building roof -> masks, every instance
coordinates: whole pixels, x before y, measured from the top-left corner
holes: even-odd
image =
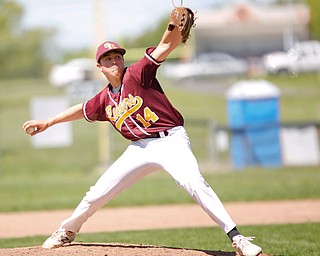
[[[308,6],[303,4],[288,5],[259,6],[243,2],[230,5],[226,5],[220,8],[211,9],[206,12],[197,13],[198,18],[196,22],[197,23],[196,30],[199,30],[211,28],[216,28],[230,26],[243,26],[252,24],[259,25],[284,25],[288,23],[294,24],[307,25],[310,21],[310,12]]]

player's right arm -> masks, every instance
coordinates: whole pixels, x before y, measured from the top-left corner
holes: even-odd
[[[24,123],[22,129],[26,132],[28,128],[33,127],[37,129],[32,133],[29,135],[33,136],[39,133],[44,131],[50,127],[57,124],[65,122],[73,121],[78,120],[84,118],[82,110],[82,105],[84,104],[79,104],[71,107],[62,112],[55,116],[51,117],[46,120],[30,120]]]

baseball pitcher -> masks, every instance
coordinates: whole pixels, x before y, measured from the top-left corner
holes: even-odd
[[[113,163],[90,189],[69,218],[62,221],[61,226],[43,244],[43,248],[56,248],[73,241],[83,225],[96,211],[118,195],[122,191],[132,185],[143,177],[159,169],[165,170],[181,187],[185,189],[210,217],[214,221],[218,224],[231,240],[233,246],[239,255],[252,256],[258,255],[261,251],[260,247],[250,242],[253,238],[241,235],[218,197],[202,176],[196,159],[191,149],[189,139],[185,129],[183,116],[169,101],[156,77],[157,71],[161,64],[178,45],[187,41],[195,19],[191,9],[183,7],[176,7],[171,13],[168,27],[157,47],[147,48],[144,55],[140,60],[128,67],[124,66],[124,56],[126,52],[119,44],[109,41],[104,42],[97,48],[96,55],[97,68],[101,71],[109,82],[104,89],[91,99],[81,104],[73,106],[59,114],[46,120],[31,120],[23,123],[23,129],[32,136],[42,132],[56,124],[85,118],[88,122],[103,121],[108,122],[125,138],[132,142],[122,155]]]

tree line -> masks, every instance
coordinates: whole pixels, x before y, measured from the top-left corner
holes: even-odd
[[[23,30],[21,26],[21,22],[24,12],[23,7],[13,0],[0,0],[0,79],[19,78],[38,78],[47,76],[52,61],[48,53],[54,51],[53,39],[56,33],[55,28],[36,28],[27,30]],[[156,28],[151,29],[141,36],[135,38],[127,39],[125,43],[120,41],[126,47],[143,47],[147,45],[156,45],[158,39],[167,25],[168,21],[166,17]],[[310,24],[310,33],[313,38],[320,40],[320,9],[319,0],[305,0],[310,8],[311,19]],[[66,53],[66,56],[71,56],[75,57],[79,54],[83,56],[86,52],[84,51],[81,53]],[[288,0],[283,1],[279,0],[278,4],[286,4]],[[301,2],[301,0],[293,0],[293,2]]]
[[[0,79],[15,78],[42,77],[46,72],[49,67],[50,63],[46,54],[46,47],[50,47],[50,40],[56,31],[42,28],[38,28],[30,30],[23,30],[20,25],[24,12],[23,8],[13,0],[0,0],[0,75]]]

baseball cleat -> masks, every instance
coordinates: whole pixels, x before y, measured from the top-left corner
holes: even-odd
[[[232,248],[233,247],[234,247],[237,253],[237,255],[242,256],[256,256],[260,254],[262,250],[260,247],[250,242],[250,241],[254,239],[254,237],[247,237],[240,235],[238,235],[233,238]]]
[[[62,246],[65,244],[70,243],[74,240],[76,235],[74,232],[63,229],[65,228],[60,228],[52,234],[52,236],[47,239],[42,246],[43,248],[50,249],[57,248]]]

